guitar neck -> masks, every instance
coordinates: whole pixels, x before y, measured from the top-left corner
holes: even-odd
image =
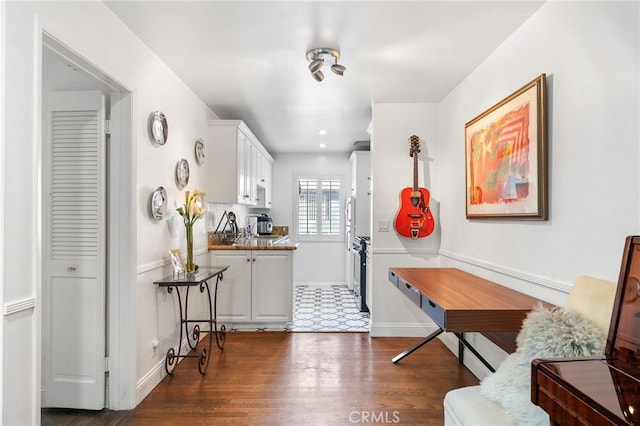
[[[418,153],[416,150],[413,155],[414,160],[413,173],[413,192],[416,193],[418,192]]]

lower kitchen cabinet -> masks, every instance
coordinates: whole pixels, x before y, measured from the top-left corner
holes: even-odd
[[[223,279],[218,288],[217,311],[218,322],[227,326],[257,324],[262,328],[267,324],[280,327],[293,320],[293,274],[292,251],[288,250],[211,250],[210,255],[210,265],[229,265],[229,269],[225,271]]]

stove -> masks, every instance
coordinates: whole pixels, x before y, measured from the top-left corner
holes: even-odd
[[[356,236],[353,242],[352,251],[354,256],[353,269],[353,290],[356,295],[357,305],[361,312],[370,312],[366,303],[367,269],[367,248],[370,244],[370,237],[366,236]]]

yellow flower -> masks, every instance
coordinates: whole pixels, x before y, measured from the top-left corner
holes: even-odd
[[[192,194],[189,190],[185,192],[185,204],[175,210],[183,217],[185,225],[193,225],[195,222],[206,214],[207,210],[203,207],[198,206],[198,202],[203,204],[205,193],[196,189]]]

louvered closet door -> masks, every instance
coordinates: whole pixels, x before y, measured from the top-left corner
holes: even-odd
[[[47,94],[43,119],[43,240],[44,244],[42,324],[43,344],[42,385],[42,407],[59,407],[89,409],[104,408],[105,382],[105,133],[104,97],[100,91],[82,92],[56,92]]]

